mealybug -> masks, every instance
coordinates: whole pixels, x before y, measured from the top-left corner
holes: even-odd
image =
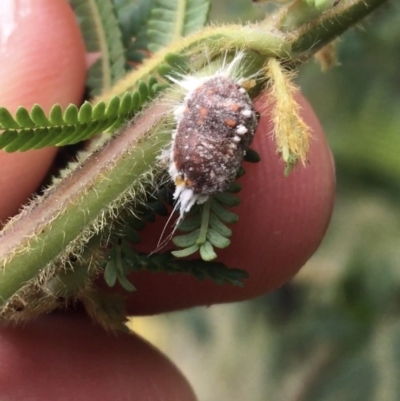
[[[175,117],[177,124],[169,154],[169,173],[176,187],[174,197],[180,212],[180,219],[188,212],[195,203],[203,203],[211,196],[226,189],[235,178],[244,156],[252,141],[258,122],[258,115],[246,90],[241,85],[241,81],[232,77],[235,66],[243,58],[243,53],[239,53],[229,65],[211,76],[199,78],[189,77],[181,81],[173,80],[188,91],[183,103],[175,110]]]

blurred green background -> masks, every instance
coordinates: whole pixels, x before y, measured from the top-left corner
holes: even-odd
[[[400,400],[400,66],[400,3],[396,0],[377,11],[359,27],[344,35],[337,43],[339,66],[322,74],[319,65],[312,61],[300,69],[298,83],[316,111],[325,130],[336,160],[338,188],[334,215],[323,245],[292,282],[272,294],[245,303],[200,308],[156,317],[133,319],[131,326],[164,351],[181,369],[194,387],[200,401],[319,401]],[[262,17],[262,11],[273,7],[271,3],[254,4],[246,0],[213,0],[212,21],[253,20]]]

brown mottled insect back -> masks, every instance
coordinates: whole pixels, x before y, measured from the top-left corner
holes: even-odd
[[[189,90],[183,102],[175,111],[175,117],[177,121],[177,128],[173,135],[173,140],[170,155],[170,165],[169,172],[176,186],[174,198],[177,202],[181,217],[196,203],[203,203],[211,196],[226,189],[235,178],[244,156],[252,141],[258,122],[258,117],[247,91],[240,85],[239,81],[229,76],[234,64],[244,56],[240,53],[232,62],[229,67],[209,77],[197,78],[191,77],[185,81],[177,83]]]

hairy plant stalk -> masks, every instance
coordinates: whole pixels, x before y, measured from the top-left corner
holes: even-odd
[[[294,94],[299,90],[292,81],[293,71],[287,72],[276,59],[271,58],[266,67],[267,71],[267,75],[270,79],[270,97],[274,105],[271,117],[274,124],[274,133],[277,149],[286,165],[286,170],[289,172],[299,160],[305,164],[309,148],[309,140],[311,136],[310,128],[305,124],[300,115],[300,108],[295,99]]]
[[[350,28],[358,23],[380,6],[385,3],[389,2],[389,0],[347,0],[340,3],[336,6],[318,16],[318,17],[300,25],[291,33],[295,38],[292,42],[291,49],[293,59],[300,63],[312,56],[320,49],[342,34]]]
[[[145,80],[150,74],[156,74],[159,66],[163,63],[166,56],[171,53],[186,55],[203,54],[206,49],[209,55],[222,53],[226,50],[239,49],[243,48],[247,50],[252,50],[265,58],[269,56],[282,58],[287,57],[290,52],[290,46],[285,36],[277,30],[263,29],[258,29],[256,25],[251,26],[231,25],[226,26],[207,28],[170,45],[155,54],[152,58],[145,60],[140,69],[134,70],[127,75],[109,91],[98,97],[95,101],[107,101],[115,96],[120,95],[130,90],[141,80]]]

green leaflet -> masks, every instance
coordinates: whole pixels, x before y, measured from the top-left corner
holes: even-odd
[[[196,213],[191,217],[189,216],[182,221],[179,225],[179,231],[184,232],[191,232],[199,228],[201,224],[201,215],[200,213]]]
[[[160,86],[155,78],[151,77],[147,83],[140,81],[137,86],[137,90],[132,93],[126,93],[121,97],[116,96],[109,101],[107,106],[103,101],[93,105],[87,101],[79,108],[72,104],[63,111],[60,105],[54,105],[47,115],[39,105],[34,105],[30,112],[22,107],[18,108],[14,118],[6,108],[0,107],[0,129],[5,131],[0,136],[0,148],[8,152],[25,151],[32,149],[38,149],[49,146],[61,146],[73,144],[88,139],[97,134],[108,131],[113,132],[128,119],[135,115],[147,101],[154,98],[157,94]]]
[[[148,50],[155,52],[163,48],[167,45],[180,38],[188,35],[204,27],[207,20],[210,7],[210,0],[154,0],[155,6],[152,10],[148,24]]]
[[[198,244],[194,244],[181,250],[173,251],[170,253],[174,256],[178,258],[182,258],[187,257],[195,253],[199,250],[199,246]]]
[[[260,160],[260,155],[255,151],[252,149],[248,149],[244,157],[244,161],[252,163],[258,163],[261,159]]]
[[[226,192],[222,192],[215,195],[214,194],[214,198],[220,202],[222,204],[227,206],[232,207],[236,206],[240,204],[240,198],[237,196],[230,194]]]
[[[85,42],[86,48],[89,53],[100,53],[101,57],[91,66],[88,72],[87,84],[89,87],[92,96],[97,95],[106,90],[110,89],[115,82],[125,75],[126,71],[125,66],[125,57],[120,26],[111,0],[69,0],[71,5],[75,12],[80,23],[81,31]]]
[[[118,280],[119,284],[127,291],[132,292],[136,290],[134,286],[130,283],[126,276],[127,275],[126,268],[125,255],[125,251],[128,247],[130,250],[129,245],[122,244],[114,247],[110,250],[108,257],[108,261],[106,264],[104,271],[104,279],[106,283],[109,287],[113,287]],[[130,252],[128,249],[128,253],[127,257],[129,257]]]
[[[215,252],[212,244],[208,241],[205,242],[205,243],[201,245],[200,250],[199,250],[201,258],[205,261],[211,261],[217,258],[217,254]]]
[[[230,244],[230,240],[222,235],[217,231],[212,228],[209,228],[207,232],[207,240],[214,246],[218,248],[223,249],[229,246]]]
[[[111,259],[107,264],[104,270],[104,279],[106,283],[109,287],[113,287],[116,283],[118,275],[115,259]]]
[[[229,186],[227,190],[227,192],[234,193],[238,193],[242,189],[242,185],[236,181],[233,181]]]
[[[209,224],[210,222],[210,227],[220,234],[224,237],[230,237],[232,234],[232,230],[223,223],[222,222],[215,214],[211,214]]]
[[[174,244],[179,247],[183,248],[190,247],[197,243],[198,237],[199,239],[200,230],[198,229],[188,234],[177,236],[176,235],[173,239]]]
[[[211,209],[218,217],[223,223],[230,224],[236,223],[238,220],[238,216],[234,213],[224,208],[219,202],[215,201],[211,203]]]

